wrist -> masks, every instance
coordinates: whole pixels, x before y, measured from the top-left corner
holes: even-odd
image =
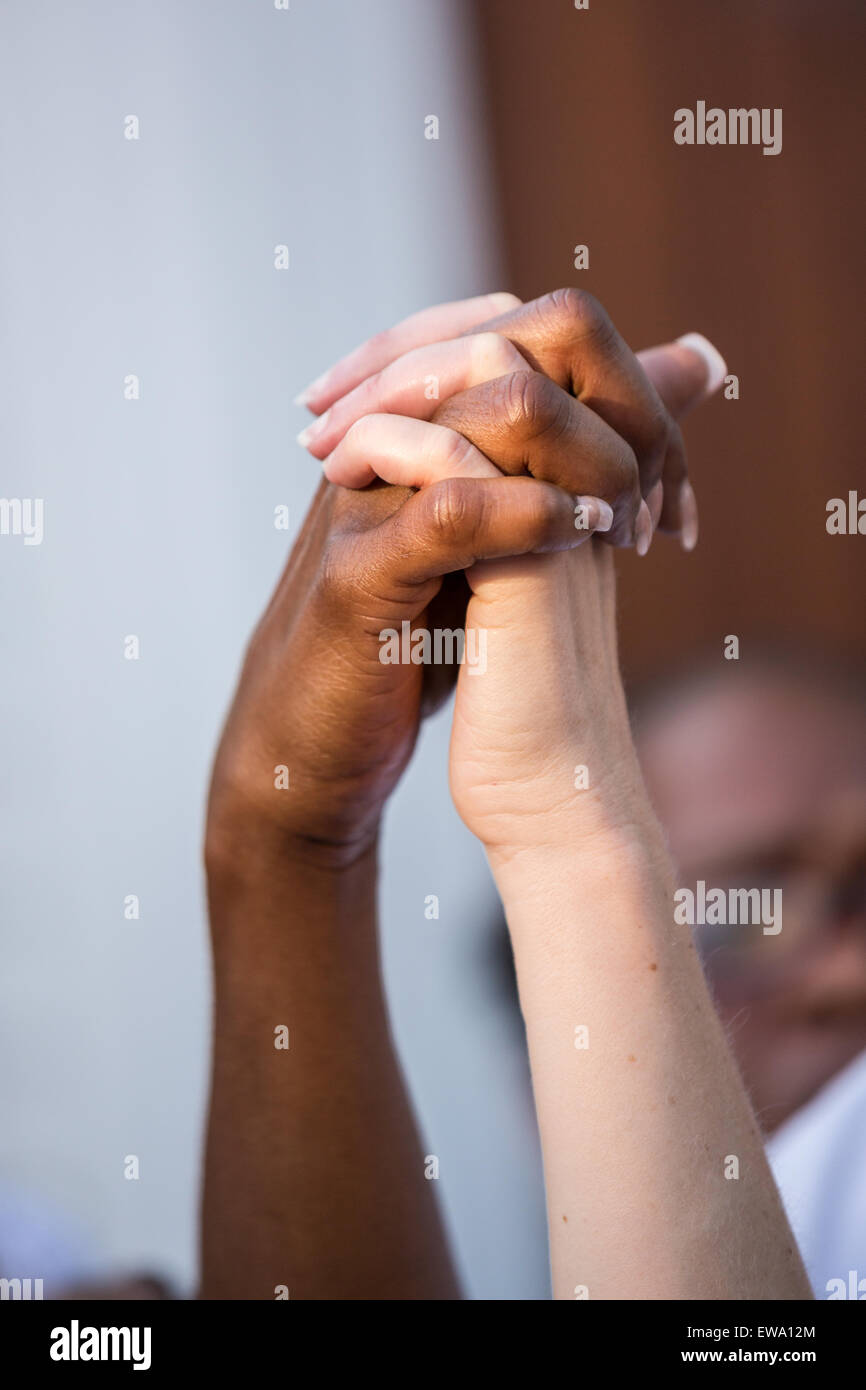
[[[574,757],[557,759],[555,775],[507,790],[497,787],[497,799],[504,814],[486,817],[477,830],[494,872],[515,861],[598,862],[600,866],[624,855],[628,859],[653,853],[667,861],[665,837],[648,796],[631,740],[617,755],[593,759],[591,776],[586,765],[574,765]]]
[[[523,837],[485,847],[490,867],[510,922],[521,920],[524,907],[533,919],[540,905],[554,900],[573,901],[576,909],[588,900],[612,894],[663,898],[672,890],[673,870],[663,831],[648,802],[630,820],[594,819],[590,826],[584,813],[578,816],[565,814],[538,819],[533,843]]]
[[[215,839],[211,829],[206,850],[207,895],[217,993],[245,991],[250,970],[257,978],[262,970],[279,973],[300,955],[308,964],[311,945],[341,959],[347,950],[347,928],[356,948],[376,957],[376,900],[378,865],[378,841],[354,847],[308,844],[296,836],[254,839],[251,833],[242,841],[235,837]]]
[[[293,939],[308,939],[312,933],[323,938],[345,926],[347,919],[375,922],[378,845],[377,835],[352,842],[327,843],[286,831],[272,822],[250,815],[209,816],[203,850],[211,933],[218,984],[223,973],[221,967],[247,958],[274,959],[275,948]]]
[[[346,873],[371,853],[375,856],[379,836],[380,816],[372,814],[341,826],[332,833],[308,833],[263,813],[259,808],[238,799],[212,798],[208,808],[203,853],[208,882],[255,882],[264,874],[315,871],[326,875]]]

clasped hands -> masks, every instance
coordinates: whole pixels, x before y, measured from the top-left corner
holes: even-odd
[[[692,337],[634,356],[591,296],[565,289],[526,305],[501,295],[428,309],[358,348],[304,393],[317,419],[301,436],[326,473],[251,644],[214,766],[206,844],[215,982],[214,1060],[203,1212],[204,1297],[265,1297],[290,1285],[293,1298],[453,1299],[460,1296],[391,1033],[378,947],[376,846],[383,807],[412,752],[421,718],[457,680],[450,754],[450,785],[459,814],[484,846],[507,923],[526,1038],[544,1170],[554,1298],[644,1298],[649,1266],[656,1298],[808,1298],[809,1286],[764,1156],[761,1136],[706,988],[691,932],[674,921],[675,875],[636,762],[616,653],[613,548],[632,544],[644,555],[658,527],[693,545],[698,521],[677,420],[721,383],[725,365],[706,340]],[[484,635],[484,667],[382,659],[384,633],[424,638],[444,631]],[[724,1156],[738,1154],[743,1180],[728,1183]],[[291,1024],[292,1050],[277,1051],[273,1035]]]
[[[298,439],[324,466],[325,474],[273,597],[253,636],[216,761],[209,808],[207,850],[210,863],[242,870],[245,859],[273,846],[339,869],[374,844],[384,804],[410,758],[422,715],[440,704],[458,674],[455,666],[382,662],[382,632],[465,628],[485,633],[486,670],[477,680],[460,668],[450,756],[451,789],[457,809],[494,861],[560,837],[574,849],[602,835],[629,834],[650,816],[635,763],[617,662],[612,548],[633,545],[645,555],[656,528],[677,535],[688,550],[697,539],[697,510],[678,421],[722,382],[725,366],[710,345],[695,335],[634,356],[594,297],[568,288],[527,303],[499,294],[428,309],[368,341],[313,384],[302,398],[317,417]],[[289,790],[275,788],[276,766],[289,768]]]

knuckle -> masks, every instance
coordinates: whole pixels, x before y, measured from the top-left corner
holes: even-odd
[[[367,414],[361,416],[352,423],[346,431],[343,442],[350,451],[360,453],[367,451],[372,447],[376,430],[378,425],[378,419],[376,415]]]
[[[505,380],[503,405],[508,423],[512,428],[524,430],[533,435],[540,433],[556,425],[560,417],[563,405],[564,395],[549,378],[534,370],[520,370],[510,374]]]
[[[428,491],[428,517],[431,528],[440,540],[446,543],[453,542],[465,535],[466,527],[472,513],[469,490],[466,485],[467,480],[458,478],[448,478],[434,484]]]
[[[551,292],[540,302],[543,307],[546,301],[550,312],[566,324],[574,336],[606,339],[612,332],[612,323],[607,313],[599,301],[587,291],[574,287],[565,287]]]
[[[509,312],[521,307],[522,301],[516,294],[508,291],[499,291],[489,295],[489,302],[498,312],[502,313]]]
[[[472,343],[473,360],[476,369],[488,379],[497,377],[519,368],[523,363],[520,353],[504,335],[491,331],[485,331],[474,335]]]

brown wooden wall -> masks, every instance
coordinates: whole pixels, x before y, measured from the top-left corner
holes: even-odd
[[[864,349],[863,74],[866,67],[866,4],[833,0],[591,0],[589,11],[576,11],[570,0],[476,0],[490,133],[499,175],[502,231],[515,292],[526,298],[562,284],[578,284],[599,296],[632,346],[640,347],[698,329],[714,340],[741,381],[739,401],[716,400],[687,424],[686,436],[702,520],[701,544],[690,558],[659,537],[647,561],[621,557],[623,658],[629,674],[649,674],[675,653],[733,634],[813,633],[866,654],[866,536],[828,536],[825,526],[827,500],[855,488],[866,497],[863,449],[866,373]],[[783,152],[770,158],[758,147],[682,147],[673,143],[674,111],[702,100],[721,107],[783,108]],[[590,270],[575,271],[572,248],[581,242],[590,248]]]

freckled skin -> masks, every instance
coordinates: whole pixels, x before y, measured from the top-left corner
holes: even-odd
[[[740,953],[721,950],[706,963],[716,1002],[764,1131],[771,1132],[866,1047],[866,908],[862,886],[850,895],[845,911],[832,911],[833,884],[866,856],[866,714],[853,698],[811,688],[788,673],[754,675],[726,670],[717,682],[684,694],[651,715],[639,731],[638,750],[652,800],[668,834],[680,885],[757,886],[766,882],[782,884],[782,931],[760,943],[761,974]],[[804,860],[816,863],[815,887],[806,899],[790,885],[784,865]]]

